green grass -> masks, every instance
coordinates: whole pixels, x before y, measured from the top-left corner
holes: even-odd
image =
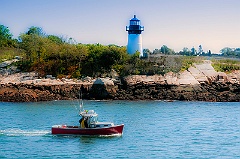
[[[223,59],[219,60],[212,60],[213,63],[212,64],[213,68],[214,66],[215,71],[222,72],[226,72],[226,73],[230,72],[234,70],[240,70],[240,61],[236,60],[226,59]]]
[[[190,67],[195,63],[196,64],[202,63],[205,58],[204,57],[194,56],[183,56],[182,59],[182,64],[181,71],[185,71],[186,70]]]
[[[0,48],[0,62],[1,62],[15,58],[15,56],[21,56],[21,58],[24,54],[25,53],[21,50],[16,48]]]

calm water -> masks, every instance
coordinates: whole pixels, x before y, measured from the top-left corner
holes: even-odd
[[[4,103],[0,102],[0,158],[144,158],[240,158],[240,103],[219,103],[197,102],[178,102],[144,101],[135,102],[127,101],[84,101],[85,109],[94,109],[99,115],[99,120],[104,121],[110,121],[116,124],[125,123],[123,136],[106,137],[70,136],[55,136],[51,135],[51,126],[55,124],[67,124],[74,125],[78,124],[79,118],[77,114],[77,101],[53,101],[49,102],[27,103]]]

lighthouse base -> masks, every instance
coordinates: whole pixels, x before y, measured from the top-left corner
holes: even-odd
[[[143,56],[142,43],[142,38],[141,34],[128,34],[128,40],[127,51],[129,54],[133,54],[137,52],[136,51],[140,52],[140,56]]]

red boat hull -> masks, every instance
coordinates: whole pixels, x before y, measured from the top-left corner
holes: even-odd
[[[124,124],[120,125],[117,125],[109,127],[95,128],[81,128],[77,126],[73,126],[57,125],[52,127],[52,134],[61,135],[107,135],[122,134],[123,130]]]

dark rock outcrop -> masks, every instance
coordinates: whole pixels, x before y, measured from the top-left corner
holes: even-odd
[[[89,94],[89,98],[94,99],[100,100],[103,99],[112,99],[115,95],[117,88],[117,86],[115,86],[113,81],[107,78],[103,79],[104,78],[99,78],[96,80],[95,81],[90,89]]]
[[[82,91],[84,95],[85,96],[82,97],[87,98],[88,95],[89,85],[74,84],[56,85],[44,85],[24,84],[11,84],[11,83],[6,85],[2,84],[0,86],[0,101],[19,102],[31,102],[39,101],[60,100],[75,99],[79,98],[79,94],[80,90]]]
[[[239,90],[240,86],[239,84],[223,83],[212,83],[211,85],[207,84],[195,85],[167,85],[153,84],[149,85],[141,83],[127,87],[127,89],[122,89],[118,90],[114,98],[114,99],[139,100],[172,100],[195,101],[202,101],[221,102],[225,102],[229,101],[234,102],[239,102],[240,100],[240,94]]]

